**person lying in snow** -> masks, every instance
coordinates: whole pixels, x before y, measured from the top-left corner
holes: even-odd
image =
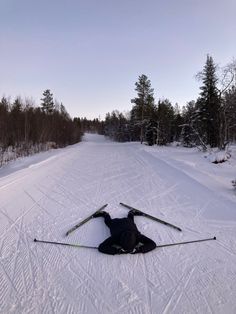
[[[134,215],[139,216],[143,214],[135,212],[131,210],[128,214],[128,218],[118,218],[112,219],[108,213],[104,211],[98,213],[93,216],[95,218],[100,217],[104,217],[105,224],[109,227],[112,236],[108,238],[103,242],[99,245],[98,250],[103,253],[112,255],[119,254],[132,253],[130,254],[139,253],[146,253],[156,248],[156,244],[154,241],[143,235],[139,232],[135,223],[134,222]]]

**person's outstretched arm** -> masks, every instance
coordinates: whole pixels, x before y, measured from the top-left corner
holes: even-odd
[[[139,242],[144,245],[137,248],[135,253],[146,253],[150,251],[155,249],[156,247],[156,243],[154,241],[147,237],[143,235],[140,235]]]
[[[100,244],[98,248],[99,252],[112,255],[119,254],[123,253],[117,248],[113,246],[115,244],[113,239],[114,238],[110,237],[105,240],[105,241]]]

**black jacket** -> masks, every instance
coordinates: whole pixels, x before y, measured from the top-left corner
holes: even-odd
[[[111,219],[107,224],[110,229],[111,235],[112,236],[108,238],[103,242],[99,245],[98,250],[103,253],[112,255],[125,253],[127,252],[122,251],[120,246],[119,245],[119,240],[122,233],[126,231],[131,231],[135,233],[136,233],[136,244],[135,249],[133,253],[145,253],[150,251],[156,248],[156,244],[154,241],[143,235],[139,232],[135,223],[134,224],[133,216],[131,216],[127,218],[121,218]]]

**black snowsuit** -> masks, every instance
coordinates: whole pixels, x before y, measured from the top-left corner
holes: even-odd
[[[103,242],[99,245],[98,250],[103,253],[112,255],[126,253],[131,253],[129,252],[125,252],[120,246],[120,238],[123,232],[129,231],[135,234],[136,238],[136,241],[133,253],[146,253],[156,248],[156,244],[154,241],[143,235],[139,232],[135,223],[134,222],[134,212],[130,211],[127,218],[118,218],[112,219],[108,213],[104,212],[103,216],[106,224],[109,228],[112,236],[108,238]]]

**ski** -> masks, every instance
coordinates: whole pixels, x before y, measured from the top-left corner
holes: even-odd
[[[87,246],[86,245],[74,244],[59,242],[49,241],[39,240],[35,238],[34,241],[35,242],[50,244],[58,245],[71,246],[69,247],[85,248],[94,249],[98,249],[97,247]]]
[[[81,226],[93,218],[93,214],[94,215],[99,212],[103,210],[108,204],[105,204],[91,215],[86,218],[77,224],[66,232],[66,236],[67,236]]]
[[[121,202],[120,203],[121,205],[129,209],[134,211],[135,212],[142,214],[142,216],[146,217],[163,224],[171,227],[179,231],[182,231],[182,229],[172,224],[162,220],[156,217],[155,217],[143,212],[140,210],[125,204]]]
[[[156,248],[160,248],[165,247],[179,245],[192,243],[201,242],[213,240],[216,240],[216,237],[212,237],[214,238],[199,239],[199,240],[188,241],[176,243],[167,244],[161,245],[157,245]]]

